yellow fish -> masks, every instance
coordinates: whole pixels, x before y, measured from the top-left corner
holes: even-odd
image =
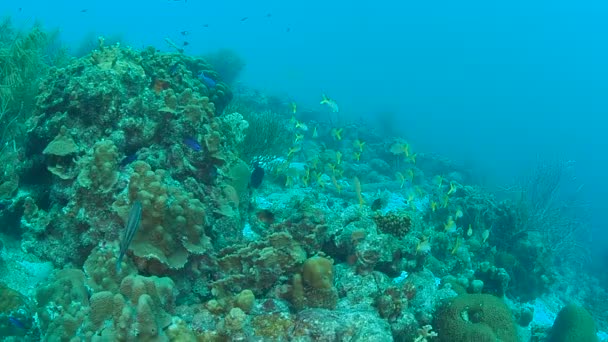
[[[446,194],[447,195],[443,195],[442,202],[442,206],[443,208],[447,208],[449,203],[449,196]]]
[[[332,172],[332,174],[335,174],[336,172],[336,165],[331,163],[328,163],[327,166]]]
[[[360,161],[361,153],[362,152],[354,152],[354,157],[356,161]]]
[[[363,148],[365,144],[366,143],[362,141],[358,139],[354,141],[354,147],[358,149],[360,151],[358,152],[363,152]]]
[[[411,203],[415,200],[415,196],[414,192],[409,191],[411,192],[408,193],[408,202]]]
[[[397,181],[401,182],[400,183],[400,188],[403,188],[404,184],[406,180],[403,174],[402,173],[397,171],[395,174]]]
[[[407,169],[405,172],[405,173],[404,177],[407,181],[412,182],[414,177],[414,173],[412,169]]]
[[[443,184],[443,177],[441,175],[437,175],[433,177],[433,182],[436,186],[437,184],[437,188],[441,188]]]
[[[487,228],[482,234],[482,243],[485,243],[489,237],[490,233],[490,232]]]
[[[336,168],[334,171],[334,172],[338,177],[342,178],[344,175],[343,176],[344,171],[345,170]]]
[[[317,126],[315,126],[313,130],[312,137],[314,138],[318,138]]]
[[[447,191],[447,195],[450,195],[456,192],[457,190],[456,184],[457,184],[456,182],[452,181],[450,183],[450,188],[448,192]]]
[[[354,179],[354,187],[359,203],[359,205],[360,209],[363,205],[364,203],[364,200],[361,193],[361,183],[357,176]]]
[[[293,114],[295,114],[297,110],[297,106],[296,102],[291,102],[291,110]]]
[[[416,161],[417,153],[415,153],[410,155],[409,155],[408,159],[412,164],[416,164]]]
[[[338,192],[338,194],[341,194],[341,187],[338,183],[336,178],[335,175],[332,175],[331,178],[333,184]]]
[[[471,237],[473,233],[472,225],[470,223],[468,228],[467,235],[469,237]]]
[[[427,253],[431,250],[431,246],[429,241],[428,238],[425,238],[419,242],[416,248],[416,254],[421,253]]]
[[[295,153],[299,152],[301,149],[301,147],[299,146],[293,146],[295,147],[291,147],[288,152],[287,156],[288,158],[292,156]]]
[[[337,151],[336,154],[336,165],[340,165],[341,163],[342,153],[339,151]]]
[[[297,120],[296,119],[295,124],[296,129],[299,129],[303,131],[308,131],[308,128],[306,124],[301,122]]]
[[[304,182],[305,187],[308,187],[310,178],[310,168],[306,168],[305,173],[302,178],[303,184]]]
[[[396,155],[404,154],[406,157],[410,157],[409,144],[406,142],[395,142],[390,148],[390,152]]]
[[[320,172],[314,171],[313,170],[312,177],[314,181],[314,182],[322,188],[326,187],[325,186],[325,185],[321,178],[322,174]]]
[[[341,141],[342,139],[342,135],[343,129],[341,128],[337,129],[335,128],[331,130],[332,137],[336,140]]]
[[[339,112],[339,108],[337,103],[333,100],[328,97],[324,94],[323,93],[321,103],[319,104],[326,105],[335,113]]]
[[[296,144],[302,141],[304,137],[304,135],[302,134],[297,134],[299,133],[295,134],[294,143]]]
[[[458,236],[454,247],[452,250],[451,254],[453,255],[456,254],[456,253],[460,247],[461,243],[461,238],[462,237]]]
[[[457,226],[455,222],[452,217],[453,216],[449,216],[448,219],[448,220],[444,225],[444,229],[446,233],[452,233],[456,232],[457,228]]]
[[[431,206],[432,212],[435,212],[437,208],[437,202],[433,201],[431,201]]]
[[[463,213],[461,209],[459,208],[458,208],[455,214],[456,219],[458,219],[462,217],[463,217]]]

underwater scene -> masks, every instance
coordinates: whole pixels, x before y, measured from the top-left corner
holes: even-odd
[[[608,233],[606,225],[606,152],[608,53],[597,46],[608,29],[601,24],[608,7],[579,7],[564,1],[542,4],[482,4],[478,2],[427,4],[390,1],[371,3],[305,3],[228,1],[218,4],[186,0],[17,2],[0,4],[0,341],[293,341],[412,342],[517,341],[577,342],[608,341]]]

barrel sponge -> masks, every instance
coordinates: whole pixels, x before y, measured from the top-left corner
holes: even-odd
[[[316,289],[330,289],[333,285],[333,261],[323,257],[315,256],[306,260],[303,266],[302,277],[306,285]]]
[[[461,342],[469,341],[486,342],[491,342],[500,341],[504,342],[517,341],[517,336],[515,322],[509,309],[501,299],[492,295],[486,294],[465,294],[454,298],[438,310],[433,326],[436,328],[440,341]]]
[[[564,307],[559,313],[550,332],[548,342],[565,342],[586,341],[591,342],[598,341],[596,333],[596,326],[592,316],[587,310],[580,306],[571,304]]]

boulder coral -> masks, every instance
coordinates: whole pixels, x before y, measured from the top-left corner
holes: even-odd
[[[443,306],[438,312],[433,325],[436,329],[440,341],[461,342],[471,341],[490,342],[496,341],[511,342],[517,342],[517,336],[515,322],[509,309],[506,305],[500,298],[487,294],[467,294],[456,297]]]

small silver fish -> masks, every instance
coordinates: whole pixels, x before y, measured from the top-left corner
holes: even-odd
[[[116,265],[117,272],[120,272],[121,268],[121,262],[135,234],[139,227],[141,219],[142,207],[141,203],[138,199],[132,205],[127,222],[124,233],[120,242],[120,250]]]

